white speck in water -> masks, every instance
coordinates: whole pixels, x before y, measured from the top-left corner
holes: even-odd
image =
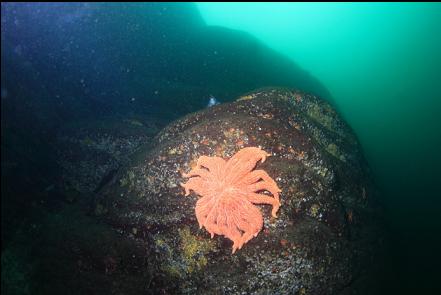
[[[209,101],[207,107],[209,107],[219,104],[219,101],[212,95],[209,96]]]

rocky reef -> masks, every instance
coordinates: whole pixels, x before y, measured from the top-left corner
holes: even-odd
[[[376,201],[376,192],[358,142],[352,131],[329,104],[312,95],[295,90],[270,88],[258,90],[245,94],[233,102],[214,106],[186,116],[168,125],[155,138],[136,153],[128,166],[118,171],[100,190],[93,206],[93,215],[116,230],[123,241],[131,241],[137,256],[130,267],[149,275],[138,277],[145,280],[144,289],[135,292],[205,294],[352,294],[357,291],[364,295],[375,290],[375,273],[379,250],[384,247],[384,237],[381,226],[381,210]],[[199,228],[194,210],[198,195],[185,196],[180,183],[186,181],[182,174],[189,171],[201,155],[229,158],[239,150],[250,146],[258,146],[272,155],[263,163],[258,163],[257,168],[266,170],[281,189],[280,199],[281,205],[277,218],[271,217],[269,205],[258,205],[264,216],[263,230],[235,254],[231,254],[231,241],[217,234],[212,240],[208,231]],[[131,271],[118,262],[120,253],[114,253],[114,273]]]

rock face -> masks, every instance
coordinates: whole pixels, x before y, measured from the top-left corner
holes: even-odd
[[[217,105],[175,121],[158,134],[150,145],[142,149],[127,168],[121,171],[100,191],[95,204],[94,213],[118,230],[124,239],[135,241],[138,255],[140,249],[144,249],[143,257],[138,257],[136,269],[144,269],[149,275],[144,288],[154,293],[255,294],[349,294],[358,291],[362,293],[372,289],[370,272],[376,253],[375,249],[381,245],[382,237],[378,221],[380,212],[375,201],[375,192],[358,142],[350,129],[327,103],[311,95],[286,89],[261,89],[245,95],[231,103]],[[281,206],[277,218],[271,217],[271,205],[258,205],[264,217],[263,230],[233,255],[231,251],[232,241],[216,234],[213,240],[205,229],[199,229],[195,214],[195,203],[199,197],[193,193],[186,197],[180,183],[187,181],[181,174],[189,171],[201,155],[229,158],[239,150],[250,146],[260,147],[272,155],[263,163],[257,162],[257,169],[263,169],[275,180],[282,191],[280,195]]]

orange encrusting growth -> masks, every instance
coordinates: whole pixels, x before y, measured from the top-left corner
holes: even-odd
[[[232,253],[239,249],[252,238],[257,236],[263,225],[263,219],[261,210],[252,204],[272,204],[272,216],[275,217],[280,206],[279,195],[281,191],[274,180],[263,170],[253,170],[260,159],[263,163],[270,154],[256,147],[248,147],[240,150],[227,161],[219,157],[200,156],[198,160],[196,167],[182,176],[191,178],[185,184],[180,184],[185,190],[185,196],[189,195],[190,189],[202,197],[196,203],[195,212],[200,228],[205,227],[213,239],[214,234],[223,235],[233,241]],[[273,196],[257,193],[264,190],[270,192]]]

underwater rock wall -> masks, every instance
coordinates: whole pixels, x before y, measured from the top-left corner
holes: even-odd
[[[312,95],[287,89],[262,89],[243,95],[234,102],[219,105],[188,115],[164,128],[147,147],[137,153],[128,167],[120,171],[99,193],[93,213],[116,229],[126,239],[135,241],[145,248],[145,266],[151,274],[149,288],[151,292],[217,294],[267,293],[288,294],[371,294],[376,286],[374,273],[377,251],[385,246],[381,223],[381,211],[376,202],[376,191],[371,181],[367,166],[355,136],[329,104]],[[263,169],[275,180],[282,191],[280,195],[281,204],[277,218],[271,217],[269,205],[260,205],[264,218],[263,230],[233,255],[231,251],[232,241],[216,234],[212,240],[204,228],[200,229],[195,215],[196,193],[186,197],[180,183],[187,181],[181,174],[189,171],[201,155],[229,158],[239,150],[250,146],[258,146],[272,155],[264,162],[257,164],[257,169]]]

